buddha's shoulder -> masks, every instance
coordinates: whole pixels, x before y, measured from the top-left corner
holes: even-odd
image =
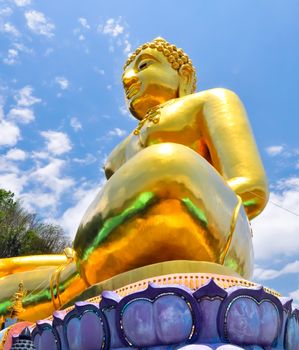
[[[204,102],[209,100],[212,99],[220,99],[224,100],[239,99],[238,95],[236,93],[229,89],[225,88],[213,88],[211,89],[204,90],[197,92],[193,93],[192,95],[187,95],[186,98],[189,96],[193,99]]]

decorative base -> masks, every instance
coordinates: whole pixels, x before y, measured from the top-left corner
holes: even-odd
[[[55,312],[52,320],[39,321],[31,334],[37,350],[59,350],[124,349],[128,348],[139,349],[181,349],[192,350],[199,349],[203,350],[216,349],[220,350],[247,349],[255,350],[264,349],[299,350],[299,310],[292,310],[292,300],[278,297],[266,291],[260,286],[253,286],[249,287],[239,286],[224,288],[219,286],[217,280],[209,279],[207,283],[195,290],[178,285],[158,285],[150,283],[146,289],[132,292],[122,298],[116,292],[103,292],[99,303],[85,302],[77,302],[74,308]],[[224,280],[229,277],[222,276]]]

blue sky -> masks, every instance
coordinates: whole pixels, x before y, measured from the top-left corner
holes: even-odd
[[[120,77],[127,55],[139,45],[160,35],[188,52],[197,70],[199,90],[217,87],[229,88],[237,93],[245,105],[268,176],[271,192],[271,200],[263,214],[252,222],[256,260],[255,280],[294,298],[299,304],[299,217],[282,208],[299,213],[299,143],[298,139],[299,115],[299,44],[298,1],[284,0],[236,0],[152,1],[147,3],[136,1],[83,1],[0,0],[0,186],[15,192],[27,208],[36,212],[44,219],[60,224],[73,237],[84,211],[104,182],[102,167],[108,154],[137,124],[126,110]]]

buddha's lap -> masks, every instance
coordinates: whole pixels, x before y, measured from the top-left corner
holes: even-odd
[[[220,253],[224,250],[228,240],[235,209],[238,205],[238,198],[212,166],[193,150],[179,144],[167,143],[150,146],[141,151],[124,164],[109,180],[88,210],[83,220],[83,224],[79,230],[74,245],[89,282],[95,283],[100,275],[110,278],[115,272],[119,273],[131,268],[141,266],[159,261],[178,259],[188,259],[218,262]],[[247,219],[242,205],[235,218],[237,224],[232,243],[232,251],[228,254],[241,268],[237,272],[248,275],[251,262],[251,238]]]
[[[183,145],[174,143],[162,143],[147,147],[139,152],[125,163],[122,167],[120,167],[104,187],[102,194],[107,192],[111,193],[120,192],[120,188],[126,187],[126,196],[131,197],[133,193],[144,188],[152,188],[154,191],[163,192],[161,185],[165,188],[171,189],[175,183],[193,192],[194,196],[200,192],[205,192],[209,193],[209,198],[214,191],[219,196],[231,197],[229,202],[233,202],[234,206],[237,200],[236,196],[216,170],[211,166],[209,162],[200,155],[191,149]],[[168,197],[173,192],[168,192]],[[98,197],[102,197],[101,193]]]
[[[121,220],[125,224],[127,213],[131,221],[134,216],[138,218],[140,212],[145,213],[149,207],[174,199],[180,201],[183,209],[193,213],[202,213],[202,217],[217,226],[217,230],[225,232],[229,231],[232,214],[238,202],[238,198],[212,166],[203,158],[191,149],[179,144],[171,143],[164,143],[147,147],[130,159],[109,179],[86,212],[84,216],[77,234],[74,245],[88,237],[95,235],[108,220]],[[96,228],[92,234],[90,227]]]

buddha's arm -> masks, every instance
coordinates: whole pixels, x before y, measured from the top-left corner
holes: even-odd
[[[243,106],[237,95],[230,91],[225,89],[212,89],[202,93],[204,101],[202,112],[203,118],[203,128],[205,132],[206,143],[209,149],[213,165],[221,174],[235,193],[241,196],[249,218],[251,219],[258,215],[266,205],[268,198],[268,189],[266,176],[264,170],[252,132]]]
[[[108,157],[104,167],[105,174],[107,179],[109,179],[117,170],[119,168],[134,154],[138,151],[133,149],[132,150],[132,145],[130,145],[130,141],[132,137],[132,134],[131,134],[119,144],[115,147]]]

